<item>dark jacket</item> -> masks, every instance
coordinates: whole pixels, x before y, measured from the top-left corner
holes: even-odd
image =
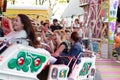
[[[4,33],[1,27],[0,29],[0,37],[4,37]]]
[[[79,53],[80,54],[82,52],[83,52],[82,46],[81,46],[80,42],[77,42],[73,45],[72,45],[70,50],[68,54],[70,55],[67,55],[73,57],[73,56],[77,57]]]
[[[53,33],[55,30],[61,30],[62,28],[60,25],[56,26],[55,25],[51,25],[50,27]]]

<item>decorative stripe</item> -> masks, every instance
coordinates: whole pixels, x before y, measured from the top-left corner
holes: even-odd
[[[113,66],[103,65],[99,65],[96,67],[100,68],[98,67],[103,68],[119,68],[120,70],[120,66]]]
[[[114,60],[106,59],[97,59],[96,62],[96,66],[97,68],[100,72],[103,80],[120,80],[120,64],[115,62]]]
[[[120,80],[120,78],[105,78],[102,80]]]
[[[120,71],[114,71],[116,72],[112,71],[104,71],[103,74],[105,75],[109,74],[112,75],[110,74],[115,75],[120,74]]]
[[[102,60],[98,61],[95,62],[116,62],[114,61],[105,61]]]

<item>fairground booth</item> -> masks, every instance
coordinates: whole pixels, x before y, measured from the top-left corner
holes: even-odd
[[[64,62],[64,58],[66,59],[67,57],[68,64],[53,64],[57,61],[56,56],[51,55],[52,52],[49,51],[41,46],[41,42],[44,46],[46,46],[50,48],[52,47],[48,45],[45,43],[49,42],[51,43],[50,39],[54,36],[55,40],[59,38],[54,34],[50,34],[50,38],[46,38],[49,39],[43,43],[42,42],[42,38],[40,35],[39,45],[36,45],[36,47],[30,46],[31,45],[26,46],[18,43],[22,43],[22,39],[31,42],[35,40],[30,40],[26,37],[27,38],[16,38],[20,40],[15,42],[19,44],[11,44],[8,39],[8,41],[4,40],[0,42],[0,49],[6,48],[0,53],[0,80],[38,80],[38,78],[42,80],[97,80],[101,78],[96,78],[97,69],[96,64],[98,60],[96,60],[99,55],[101,57],[98,59],[117,59],[118,57],[116,47],[115,49],[116,40],[115,36],[120,34],[119,21],[120,23],[120,1],[118,0],[69,0],[71,1],[65,0],[67,2],[69,2],[68,6],[65,11],[61,17],[64,20],[64,18],[68,18],[68,21],[70,21],[69,19],[74,17],[74,16],[80,19],[81,20],[81,24],[84,28],[84,35],[82,40],[86,47],[82,50],[81,44],[79,40],[81,36],[78,36],[77,41],[78,39],[77,43],[80,44],[79,48],[81,48],[81,52],[74,56],[57,56],[58,57]],[[12,31],[16,32],[12,30],[11,24],[12,25],[10,21],[13,20],[16,15],[20,13],[29,16],[30,20],[28,21],[33,21],[33,25],[30,26],[33,28],[35,25],[35,27],[39,26],[40,28],[40,20],[43,20],[50,19],[49,15],[53,15],[51,11],[52,9],[51,7],[49,12],[49,9],[43,6],[33,6],[23,5],[25,6],[17,5],[8,5],[7,7],[7,0],[0,0],[0,20],[2,27],[3,30],[5,34],[6,35]],[[38,75],[42,72],[44,73],[48,68],[49,73],[46,74],[48,75]],[[40,33],[44,33],[44,28],[42,27],[41,31],[37,31]],[[58,45],[54,45],[58,48],[60,46]],[[53,0],[48,0],[50,1],[47,2],[52,2]],[[59,22],[57,19],[55,22]],[[99,73],[100,76],[103,73]],[[16,0],[13,0],[13,4],[14,2]],[[64,1],[64,0],[60,0],[61,1],[65,2]],[[76,28],[77,30],[80,26]],[[30,30],[34,32],[33,29]],[[69,31],[67,32],[73,32],[71,31],[73,30]],[[63,36],[65,34],[62,34],[62,38]],[[37,38],[33,35],[35,39]],[[58,0],[54,0],[55,1],[59,1]],[[120,40],[117,41],[118,42],[120,42]],[[87,52],[87,50],[89,51],[91,52]],[[12,37],[10,40],[13,39]],[[40,3],[41,0],[39,0]],[[71,23],[73,22],[72,20]],[[64,26],[64,21],[63,23]],[[23,29],[23,24],[22,27]],[[60,31],[63,33],[61,30]],[[71,52],[73,51],[68,51]]]
[[[84,10],[84,26],[86,29],[86,37],[87,37],[91,40],[97,42],[99,45],[98,49],[99,49],[101,57],[104,58],[113,58],[114,44],[113,46],[114,42],[114,36],[117,30],[118,30],[119,22],[119,0],[79,0],[80,2],[80,8],[81,6]]]

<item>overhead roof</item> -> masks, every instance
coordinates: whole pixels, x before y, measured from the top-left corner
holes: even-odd
[[[73,16],[80,15],[84,14],[84,12],[83,8],[79,7],[80,5],[79,0],[70,0],[69,4],[68,5],[63,13],[61,17],[64,18]]]
[[[8,4],[7,9],[29,9],[32,10],[30,9],[35,10],[48,10],[48,7],[47,6],[35,5],[9,5]]]

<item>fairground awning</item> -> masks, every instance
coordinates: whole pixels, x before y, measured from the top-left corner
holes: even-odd
[[[69,4],[68,5],[63,13],[61,17],[64,18],[70,17],[73,16],[80,15],[84,14],[84,12],[83,8],[79,7],[80,5],[80,4],[79,0],[70,0]]]

